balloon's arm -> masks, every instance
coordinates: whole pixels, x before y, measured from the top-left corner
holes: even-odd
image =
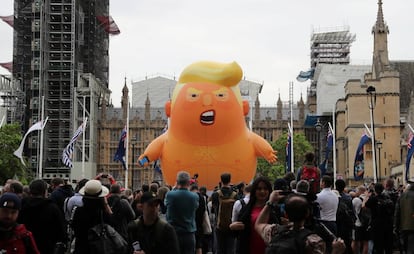
[[[252,132],[251,131],[250,136],[251,140],[254,147],[255,153],[257,157],[261,157],[265,159],[270,163],[274,163],[277,161],[277,157],[276,152],[267,141],[260,136]]]
[[[143,154],[141,154],[138,158],[138,164],[141,166],[145,166],[152,161],[159,159],[161,155],[163,148],[164,145],[167,138],[166,132],[155,139],[148,145]]]

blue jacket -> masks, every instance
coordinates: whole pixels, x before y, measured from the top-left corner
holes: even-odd
[[[198,207],[199,203],[199,198],[197,194],[189,191],[188,189],[176,189],[168,192],[165,198],[165,204],[167,208],[166,216],[167,220],[175,229],[177,233],[190,233],[196,231],[195,212]]]

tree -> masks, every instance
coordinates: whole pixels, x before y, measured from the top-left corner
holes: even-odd
[[[287,133],[284,133],[275,141],[270,144],[277,153],[278,161],[274,165],[270,165],[267,161],[261,158],[258,159],[257,172],[261,175],[269,177],[272,181],[285,175],[286,167],[286,151],[287,137]],[[294,133],[293,139],[294,157],[294,164],[295,168],[294,171],[296,173],[298,168],[302,165],[304,160],[304,156],[306,153],[314,150],[310,143],[306,139],[305,135],[302,133]]]
[[[29,179],[25,166],[21,163],[20,159],[16,157],[13,153],[19,146],[22,139],[21,130],[19,124],[7,124],[0,128],[0,184],[2,184],[8,179],[16,177],[23,183],[27,183]]]

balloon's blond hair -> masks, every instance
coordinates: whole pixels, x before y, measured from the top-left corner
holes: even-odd
[[[184,84],[192,82],[200,82],[211,83],[220,85],[228,87],[233,90],[236,97],[241,105],[241,97],[240,90],[238,84],[242,78],[243,74],[241,67],[235,62],[227,63],[222,63],[206,61],[201,61],[192,64],[185,68],[181,74],[178,81],[177,85],[175,87],[172,98],[172,103],[174,103],[177,96]]]

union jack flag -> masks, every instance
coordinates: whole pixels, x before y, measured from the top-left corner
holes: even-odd
[[[86,126],[87,119],[85,119],[85,120],[78,128],[75,132],[71,139],[69,143],[63,151],[62,156],[62,163],[68,167],[72,168],[73,166],[72,160],[74,148],[74,144],[75,144],[78,138],[83,132]]]

